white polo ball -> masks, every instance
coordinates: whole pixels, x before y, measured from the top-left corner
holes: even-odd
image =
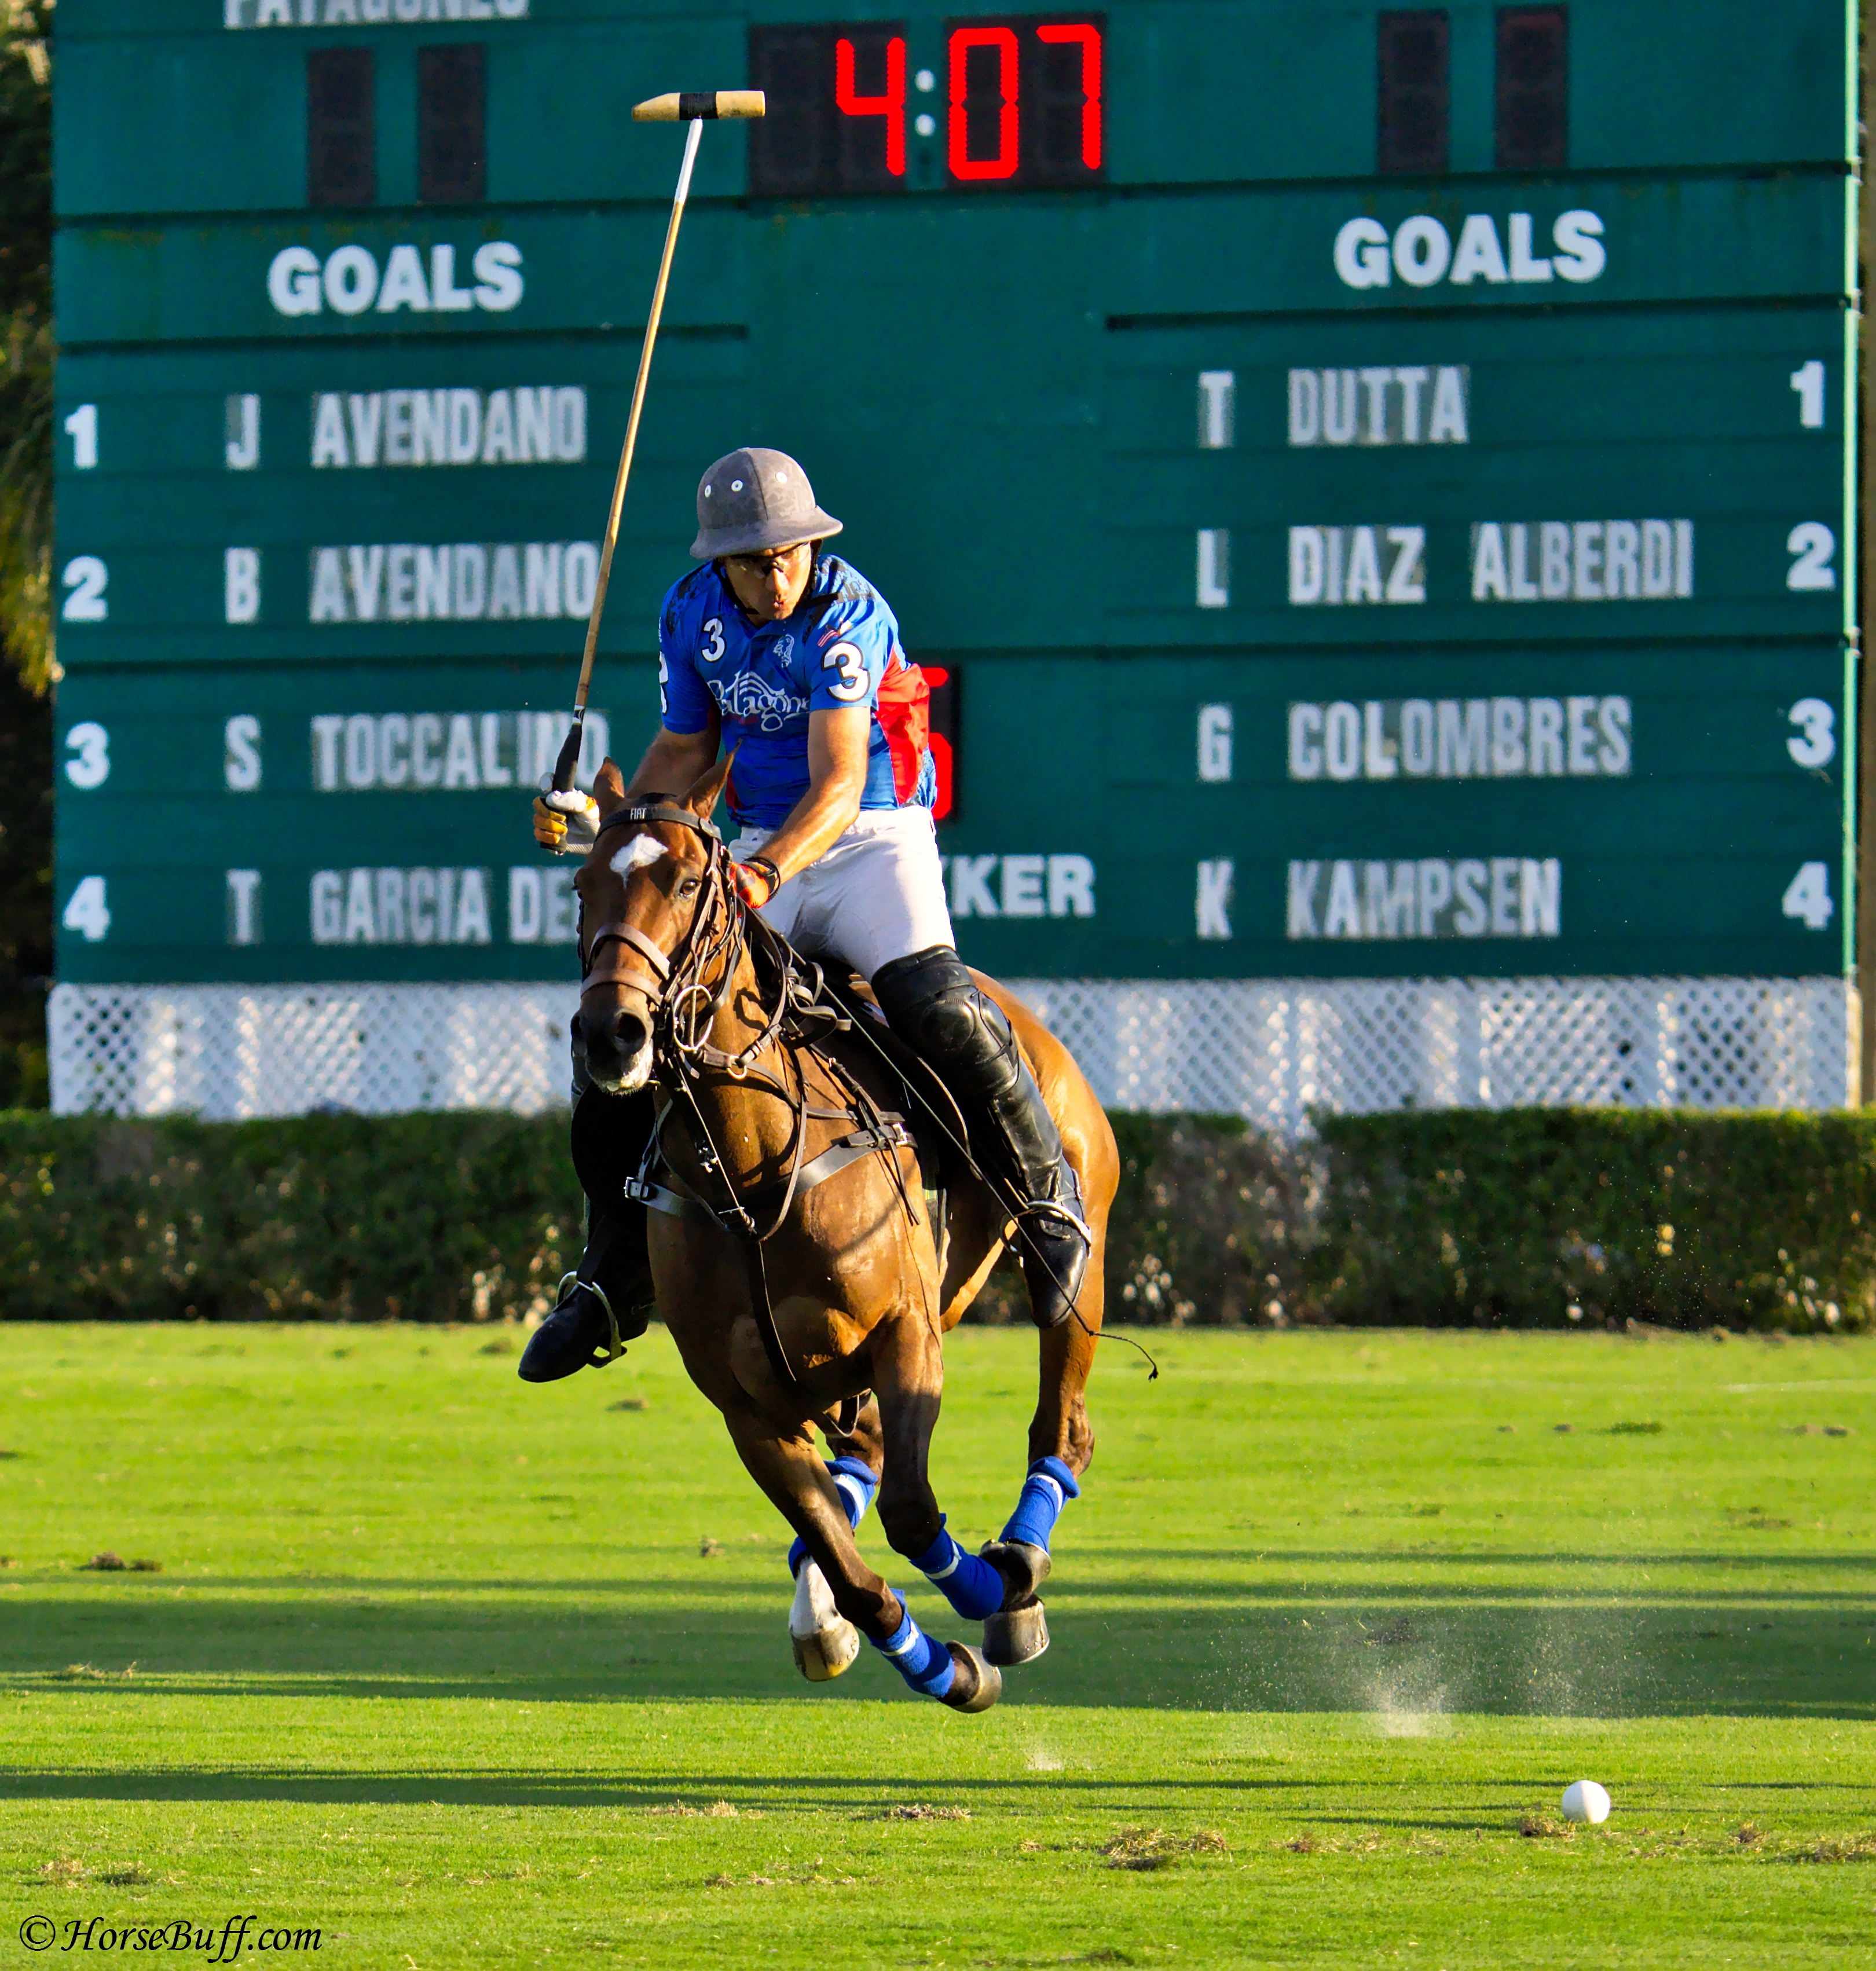
[[[1600,1784],[1591,1780],[1580,1780],[1570,1785],[1562,1795],[1562,1811],[1568,1821],[1599,1825],[1607,1819],[1611,1806],[1610,1794]]]

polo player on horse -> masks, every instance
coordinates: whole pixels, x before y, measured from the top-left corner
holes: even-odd
[[[803,954],[867,979],[891,1027],[942,1079],[967,1121],[972,1148],[1018,1200],[1021,1259],[1035,1323],[1050,1330],[1070,1318],[1091,1249],[1078,1183],[1059,1132],[1003,1012],[977,985],[956,951],[932,816],[936,774],[925,743],[927,686],[904,650],[895,616],[882,595],[856,568],[822,546],[843,525],[820,510],[802,467],[776,450],[745,447],[713,463],[699,484],[694,568],[666,594],[660,617],[661,725],[625,790],[627,798],[692,786],[728,748],[734,764],[725,793],[734,826],[732,879],[743,901]],[[576,1024],[572,1155],[588,1204],[587,1247],[562,1298],[531,1338],[519,1370],[530,1382],[555,1380],[606,1358],[614,1325],[622,1341],[643,1334],[654,1305],[645,1206],[623,1194],[654,1129],[654,1092],[612,1096],[593,1083]],[[577,791],[544,794],[533,803],[536,840],[555,852],[589,852],[600,822],[597,803]]]

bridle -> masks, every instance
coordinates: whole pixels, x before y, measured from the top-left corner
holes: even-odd
[[[666,803],[640,802],[616,809],[600,823],[594,845],[614,827],[663,823],[691,830],[708,845],[701,892],[687,930],[669,954],[621,916],[608,918],[587,934],[583,914],[581,930],[581,996],[601,986],[624,986],[640,994],[648,1002],[656,1058],[669,1064],[687,1083],[705,1067],[721,1070],[738,1081],[754,1077],[789,1100],[791,1093],[775,1077],[751,1070],[751,1064],[775,1038],[791,1013],[822,1012],[819,968],[811,967],[812,982],[797,976],[798,962],[758,915],[744,907],[729,881],[730,854],[719,829],[689,808]],[[733,990],[742,953],[753,942],[762,945],[773,959],[782,983],[759,1031],[734,1055],[713,1045],[708,1037]]]
[[[718,946],[715,924],[726,887],[722,865],[729,858],[720,829],[702,816],[663,800],[640,800],[614,809],[602,819],[592,843],[597,848],[610,828],[641,828],[650,821],[690,829],[708,844],[708,862],[704,870],[704,891],[680,943],[669,955],[623,917],[610,917],[588,937],[583,898],[579,926],[579,995],[585,997],[597,986],[626,986],[647,998],[655,1016],[670,994],[675,969],[693,979],[699,969],[683,962],[699,945],[708,946],[705,963]],[[616,946],[607,960],[601,960],[607,946]]]

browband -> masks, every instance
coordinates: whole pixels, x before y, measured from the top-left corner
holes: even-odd
[[[686,807],[661,803],[630,803],[615,810],[600,822],[594,839],[612,826],[631,823],[656,823],[686,827],[720,842],[722,835],[714,823]]]

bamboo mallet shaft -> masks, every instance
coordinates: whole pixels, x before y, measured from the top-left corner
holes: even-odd
[[[560,793],[572,789],[577,767],[601,626],[627,487],[633,463],[653,357],[677,241],[705,120],[757,119],[765,113],[765,98],[759,90],[673,94],[651,99],[634,107],[635,121],[686,121],[690,125],[668,225],[640,360],[628,421],[611,503],[575,697],[572,725],[557,761],[552,785]]]

